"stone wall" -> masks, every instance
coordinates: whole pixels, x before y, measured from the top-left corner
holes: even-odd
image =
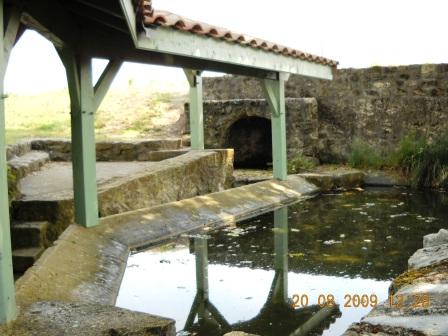
[[[230,141],[232,126],[238,121],[243,119],[256,117],[270,120],[271,111],[267,103],[264,99],[239,99],[227,101],[204,101],[204,130],[205,144],[206,148],[228,148],[232,147]],[[286,100],[287,120],[287,137],[288,155],[291,158],[299,153],[311,157],[316,157],[318,152],[318,129],[317,104],[314,98],[289,98]],[[270,122],[266,134],[259,135],[267,138],[267,142],[254,139],[242,139],[247,142],[247,147],[252,153],[258,150],[265,151],[271,151]],[[239,153],[236,147],[235,159],[239,160],[244,153]],[[250,148],[258,145],[256,144],[264,145],[264,148]]]
[[[185,153],[180,151],[181,155],[155,163],[155,167],[145,172],[128,176],[118,177],[98,185],[98,204],[100,218],[116,214],[180,200],[224,190],[231,187],[233,182],[233,150],[224,150],[196,151]],[[48,241],[54,241],[63,230],[70,224],[74,222],[74,205],[72,193],[68,195],[63,195],[49,199],[23,199],[12,201],[12,212],[13,218],[19,221],[47,221],[51,223],[48,235]]]
[[[374,67],[366,69],[346,69],[338,70],[333,81],[318,80],[299,76],[292,76],[286,86],[286,97],[315,97],[318,105],[319,158],[324,162],[333,162],[345,159],[350,151],[350,145],[356,137],[380,148],[394,146],[403,136],[411,131],[416,131],[429,138],[444,132],[448,129],[448,64],[426,64],[420,65],[389,67]],[[260,85],[257,80],[239,77],[222,77],[218,78],[206,78],[204,82],[204,91],[205,99],[214,100],[245,99],[257,99],[263,97]],[[240,113],[230,105],[227,108],[227,113]]]
[[[121,142],[97,142],[96,147],[97,161],[151,161],[151,153],[162,150],[172,150],[179,149],[183,146],[181,139],[168,139],[164,140],[148,140]],[[63,139],[37,139],[31,141],[31,149],[48,152],[52,161],[71,161],[71,141]],[[20,146],[16,146],[15,150],[20,151]]]

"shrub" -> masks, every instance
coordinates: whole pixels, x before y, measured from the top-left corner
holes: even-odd
[[[288,161],[288,173],[290,174],[294,174],[299,173],[303,170],[311,169],[315,167],[316,165],[313,161],[313,160],[307,157],[300,154],[298,154],[293,158],[289,160]]]
[[[387,164],[387,159],[384,158],[386,157],[381,151],[365,142],[359,139],[355,139],[352,146],[352,150],[349,157],[348,162],[352,167],[357,168],[371,168],[378,169],[382,167]]]
[[[445,134],[435,139],[432,143],[427,143],[422,140],[416,143],[414,150],[403,151],[399,163],[400,167],[410,176],[413,185],[417,187],[423,187],[448,188],[448,134]]]

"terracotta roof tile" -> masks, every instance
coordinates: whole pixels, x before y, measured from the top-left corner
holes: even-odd
[[[208,36],[217,39],[222,39],[232,43],[250,46],[250,47],[272,52],[321,64],[328,65],[335,67],[339,64],[337,61],[314,55],[280,45],[267,41],[231,31],[227,29],[188,19],[173,13],[167,11],[157,10],[153,8],[151,0],[133,0],[136,12],[137,19],[141,21],[146,27],[156,25],[175,29],[199,35]]]

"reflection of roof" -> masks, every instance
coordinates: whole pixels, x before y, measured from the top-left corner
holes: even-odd
[[[234,43],[283,55],[301,59],[307,61],[336,67],[338,62],[323,57],[317,56],[267,41],[242,34],[233,32],[225,28],[218,27],[208,24],[188,19],[178,15],[165,11],[157,10],[153,8],[151,0],[133,0],[136,7],[137,19],[141,21],[146,27],[157,26],[161,26],[176,29],[182,31],[191,33],[202,36],[207,36],[216,39],[224,40],[230,43]]]

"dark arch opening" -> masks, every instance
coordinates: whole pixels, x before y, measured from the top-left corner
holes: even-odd
[[[227,138],[226,147],[235,149],[235,157],[234,164],[235,168],[251,168],[264,169],[272,165],[271,121],[265,118],[257,117],[246,117],[237,121],[229,128]]]

